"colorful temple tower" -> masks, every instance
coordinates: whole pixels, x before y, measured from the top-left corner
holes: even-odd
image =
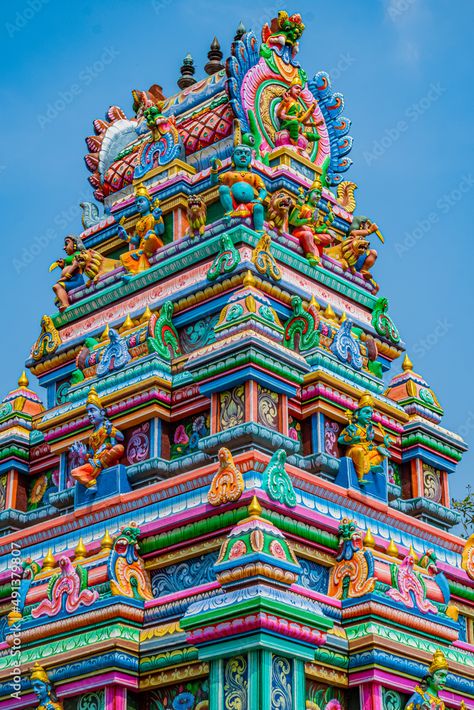
[[[310,78],[298,62],[298,45],[305,29],[301,16],[280,12],[258,35],[239,27],[226,62],[217,39],[211,43],[205,78],[198,81],[191,56],[184,58],[177,94],[166,98],[158,85],[134,92],[131,114],[113,105],[88,138],[86,161],[96,201],[83,203],[83,233],[64,237],[64,256],[52,264],[57,311],[45,314],[26,365],[45,391],[44,402],[31,390],[25,373],[0,408],[0,710],[25,708],[187,710],[385,710],[474,707],[474,539],[466,543],[452,532],[459,514],[450,508],[449,479],[466,448],[461,438],[441,426],[443,411],[436,395],[405,354],[401,375],[389,373],[405,349],[375,278],[376,244],[384,239],[373,219],[357,214],[354,183],[345,179],[352,142],[342,96],[334,92],[325,71]]]

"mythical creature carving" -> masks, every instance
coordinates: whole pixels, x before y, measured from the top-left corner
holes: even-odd
[[[34,360],[37,361],[46,356],[53,354],[61,344],[62,341],[58,331],[55,326],[51,317],[45,314],[41,320],[41,331],[39,336],[32,349],[31,355]]]
[[[241,473],[234,463],[231,452],[226,448],[222,447],[218,452],[219,468],[212,480],[210,489],[208,495],[208,501],[211,505],[216,506],[231,502],[237,501],[241,496],[244,490],[244,481]]]
[[[51,617],[58,615],[62,611],[70,614],[75,612],[80,606],[91,606],[99,597],[98,591],[88,589],[88,572],[79,564],[73,565],[69,557],[63,556],[59,560],[60,573],[52,576],[48,586],[48,598],[41,601],[39,605],[32,610],[32,617],[37,618],[45,615]]]
[[[167,301],[162,306],[160,310],[159,316],[154,312],[150,318],[148,328],[150,339],[150,347],[161,355],[164,359],[169,360],[173,357],[177,357],[180,353],[179,336],[172,322],[172,317],[174,309],[174,305],[171,301]]]
[[[437,607],[426,598],[426,586],[422,576],[413,570],[415,562],[412,555],[408,554],[399,565],[395,563],[391,565],[392,581],[393,588],[389,589],[387,593],[393,600],[403,604],[408,608],[414,608],[415,606],[423,613],[431,613],[436,614],[438,611]]]
[[[291,349],[302,352],[318,346],[320,337],[318,329],[320,319],[318,309],[316,302],[312,300],[307,308],[304,307],[302,300],[299,296],[293,296],[291,302],[293,313],[288,320],[285,327],[284,344]]]
[[[392,320],[388,315],[387,312],[389,304],[387,298],[381,297],[376,302],[372,314],[372,324],[378,334],[390,340],[397,345],[400,341],[400,336],[398,330]]]
[[[96,374],[100,377],[123,367],[132,359],[126,343],[115,329],[109,328],[109,343],[103,351],[97,366]]]
[[[330,573],[328,595],[340,599],[361,597],[373,591],[375,587],[374,566],[372,553],[368,550],[363,549],[362,537],[354,522],[348,519],[344,518],[339,526],[339,548],[335,564]]]
[[[279,234],[284,232],[288,232],[289,226],[289,214],[295,205],[294,199],[286,193],[281,191],[272,194],[267,212],[267,220],[268,226]]]
[[[234,246],[231,236],[227,234],[223,234],[220,239],[220,249],[207,273],[207,277],[210,281],[214,281],[219,276],[229,273],[234,270],[241,260],[240,253]]]
[[[271,236],[265,233],[261,237],[252,253],[251,260],[260,274],[265,275],[274,280],[280,280],[282,276],[280,268],[279,268],[275,259],[270,250],[271,248]]]
[[[198,195],[188,195],[187,206],[187,218],[189,225],[187,232],[188,236],[193,237],[204,234],[207,215],[207,206],[203,199]]]
[[[108,558],[108,571],[112,596],[124,596],[141,600],[149,600],[153,598],[149,575],[145,568],[144,562],[138,553],[138,541],[140,530],[135,524],[122,528],[113,545]]]
[[[339,329],[336,333],[333,341],[330,347],[331,351],[337,356],[340,361],[350,364],[354,369],[358,370],[362,369],[363,362],[359,344],[352,334],[353,323],[350,319],[346,319],[341,325]]]

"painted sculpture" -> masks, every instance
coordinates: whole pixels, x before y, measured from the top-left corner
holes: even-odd
[[[388,434],[383,434],[384,445],[376,445],[374,441],[375,437],[375,430],[372,420],[374,409],[374,401],[369,393],[364,393],[359,400],[358,407],[353,413],[349,413],[350,423],[341,433],[338,440],[340,445],[346,447],[346,454],[352,461],[360,484],[364,486],[368,473],[375,473],[383,471],[383,461],[390,456],[387,448],[390,444],[390,438]]]
[[[42,600],[40,604],[32,610],[32,617],[37,618],[44,616],[54,617],[63,612],[67,614],[72,613],[82,606],[89,606],[95,602],[99,596],[97,591],[88,589],[88,572],[79,564],[74,565],[66,555],[59,558],[59,574],[52,576],[48,586],[48,598]]]
[[[445,710],[446,706],[439,696],[439,692],[443,690],[445,686],[449,667],[444,654],[439,648],[434,654],[426,676],[422,680],[420,685],[416,686],[415,691],[405,706],[405,710]]]
[[[212,480],[208,496],[208,502],[213,506],[219,506],[226,503],[237,501],[241,496],[244,490],[244,483],[242,475],[240,471],[234,463],[231,452],[227,448],[223,447],[218,451],[219,468]]]
[[[187,232],[188,237],[202,236],[205,230],[207,211],[207,206],[203,199],[198,195],[188,195],[187,206],[187,217],[189,225]]]
[[[90,494],[97,493],[97,479],[103,470],[116,465],[124,454],[123,435],[109,420],[95,389],[92,387],[88,393],[86,408],[87,416],[94,429],[89,437],[87,447],[82,443],[75,443],[71,447],[72,458],[80,465],[75,465],[71,472],[72,478],[85,487]]]
[[[387,593],[391,598],[409,608],[417,607],[422,613],[437,613],[437,607],[426,598],[426,586],[422,577],[414,569],[414,556],[409,553],[399,565],[392,565],[392,582],[395,588],[389,589]]]
[[[141,530],[133,524],[122,529],[113,544],[108,561],[108,573],[112,595],[118,595],[140,600],[148,600],[153,598],[150,585],[150,580],[142,559],[138,553],[138,538]]]
[[[327,216],[317,207],[322,195],[322,184],[319,177],[309,191],[301,196],[290,215],[289,221],[292,228],[292,234],[297,237],[307,259],[311,265],[318,265],[324,249],[334,241],[334,237],[331,233],[329,226],[333,218],[331,210]]]
[[[264,209],[263,202],[267,194],[264,182],[260,176],[251,171],[252,149],[245,145],[236,145],[233,150],[232,169],[223,173],[219,174],[219,164],[217,160],[213,160],[211,167],[211,184],[219,184],[219,197],[227,218],[236,217],[243,219],[252,216],[255,231],[262,232],[264,227]]]
[[[118,227],[118,236],[134,248],[121,255],[120,259],[127,272],[128,278],[150,268],[150,259],[163,244],[161,237],[164,232],[164,224],[159,205],[152,198],[145,185],[139,185],[135,190],[135,205],[140,217],[135,224],[134,233],[130,236],[124,227],[122,219]]]
[[[338,599],[355,598],[363,596],[373,591],[375,584],[373,555],[370,551],[363,548],[362,537],[354,522],[344,518],[338,528],[339,536],[339,547],[335,566],[331,569],[328,591],[329,595]]]
[[[307,149],[309,142],[318,142],[320,137],[315,127],[310,120],[314,113],[316,106],[315,100],[307,107],[303,107],[301,101],[301,96],[302,86],[300,78],[298,77],[292,80],[290,87],[284,93],[276,108],[276,115],[280,123],[279,130],[276,135],[276,146],[287,145],[289,144],[304,153]]]
[[[53,286],[53,290],[56,295],[56,300],[58,307],[61,312],[65,310],[70,304],[68,295],[71,290],[81,287],[84,283],[81,266],[78,258],[84,247],[81,241],[76,237],[69,235],[64,238],[64,249],[66,256],[55,261],[50,267],[50,271],[57,267],[61,268],[61,279]]]
[[[39,704],[35,710],[62,710],[62,705],[57,697],[55,689],[43,667],[37,662],[33,666],[30,676],[31,686],[33,691],[39,700]]]
[[[269,227],[280,234],[289,230],[289,215],[295,205],[294,199],[289,195],[282,191],[281,191],[272,194],[267,212],[267,222]]]

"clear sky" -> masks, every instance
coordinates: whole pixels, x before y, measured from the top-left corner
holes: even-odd
[[[259,33],[261,26],[280,9],[301,13],[307,28],[301,42],[300,61],[310,76],[322,68],[331,74],[334,88],[345,95],[345,115],[352,119],[353,165],[347,176],[359,184],[357,211],[368,215],[378,223],[385,237],[374,272],[416,368],[433,387],[446,411],[444,425],[462,433],[469,444],[474,445],[474,390],[472,374],[473,249],[470,220],[474,193],[472,55],[473,0],[343,0],[339,1],[301,0],[286,7],[273,1],[243,0],[115,0],[106,4],[84,0],[16,0],[0,3],[1,115],[0,190],[2,225],[0,272],[2,331],[0,390],[5,393],[15,385],[30,348],[38,334],[41,315],[54,311],[49,264],[61,255],[64,234],[81,231],[79,201],[93,197],[83,159],[86,149],[84,138],[92,132],[92,120],[102,116],[110,104],[119,105],[131,116],[131,88],[146,89],[153,83],[161,84],[166,94],[174,93],[182,59],[190,51],[197,67],[196,78],[203,77],[209,43],[216,34],[226,55],[239,20]],[[458,497],[472,478],[473,453],[469,453],[450,485]]]

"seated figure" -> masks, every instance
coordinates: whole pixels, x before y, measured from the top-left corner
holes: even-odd
[[[341,431],[338,441],[340,445],[347,447],[346,456],[352,459],[359,482],[363,486],[366,482],[365,477],[369,472],[377,473],[383,470],[383,461],[390,455],[387,448],[390,444],[390,435],[384,435],[384,446],[374,444],[375,433],[372,421],[374,403],[370,394],[366,392],[360,398],[358,407],[351,415],[351,423]]]
[[[118,236],[135,248],[121,255],[120,259],[122,264],[128,272],[128,278],[150,268],[150,259],[163,244],[161,237],[164,232],[164,224],[160,207],[153,199],[145,186],[141,185],[135,189],[135,203],[137,210],[141,216],[135,224],[135,231],[134,235],[129,235],[123,226],[123,218],[118,228]]]
[[[284,93],[276,109],[276,115],[280,122],[280,129],[276,136],[275,142],[277,146],[286,144],[293,146],[303,153],[306,150],[309,143],[315,143],[319,141],[320,137],[315,126],[311,121],[316,105],[315,101],[306,108],[302,105],[300,97],[302,90],[302,85],[299,77],[294,79],[291,85]]]
[[[64,249],[66,256],[55,261],[50,267],[50,271],[57,267],[62,268],[60,280],[52,287],[56,295],[56,302],[60,312],[64,311],[69,305],[69,292],[84,285],[84,280],[81,265],[78,258],[84,248],[80,239],[71,235],[67,235],[64,240]]]
[[[292,234],[298,238],[306,258],[312,266],[317,265],[320,261],[324,248],[330,245],[334,239],[328,225],[335,219],[331,209],[327,217],[317,206],[322,196],[322,188],[321,179],[317,178],[308,192],[299,201],[290,214],[289,222],[292,227]]]
[[[219,183],[219,196],[227,218],[234,217],[246,218],[253,215],[254,229],[259,232],[263,232],[264,222],[264,209],[263,202],[267,194],[265,186],[261,177],[251,171],[252,149],[244,145],[236,145],[233,152],[232,163],[233,169],[218,175],[219,160],[213,160],[211,168],[211,184]]]
[[[83,443],[76,443],[71,446],[71,451],[80,464],[71,470],[71,476],[87,488],[89,493],[95,493],[97,489],[97,479],[102,470],[117,465],[124,452],[123,440],[124,436],[120,431],[114,427],[108,418],[95,389],[92,387],[89,392],[86,408],[88,417],[93,427],[93,431],[89,437],[87,448]]]

